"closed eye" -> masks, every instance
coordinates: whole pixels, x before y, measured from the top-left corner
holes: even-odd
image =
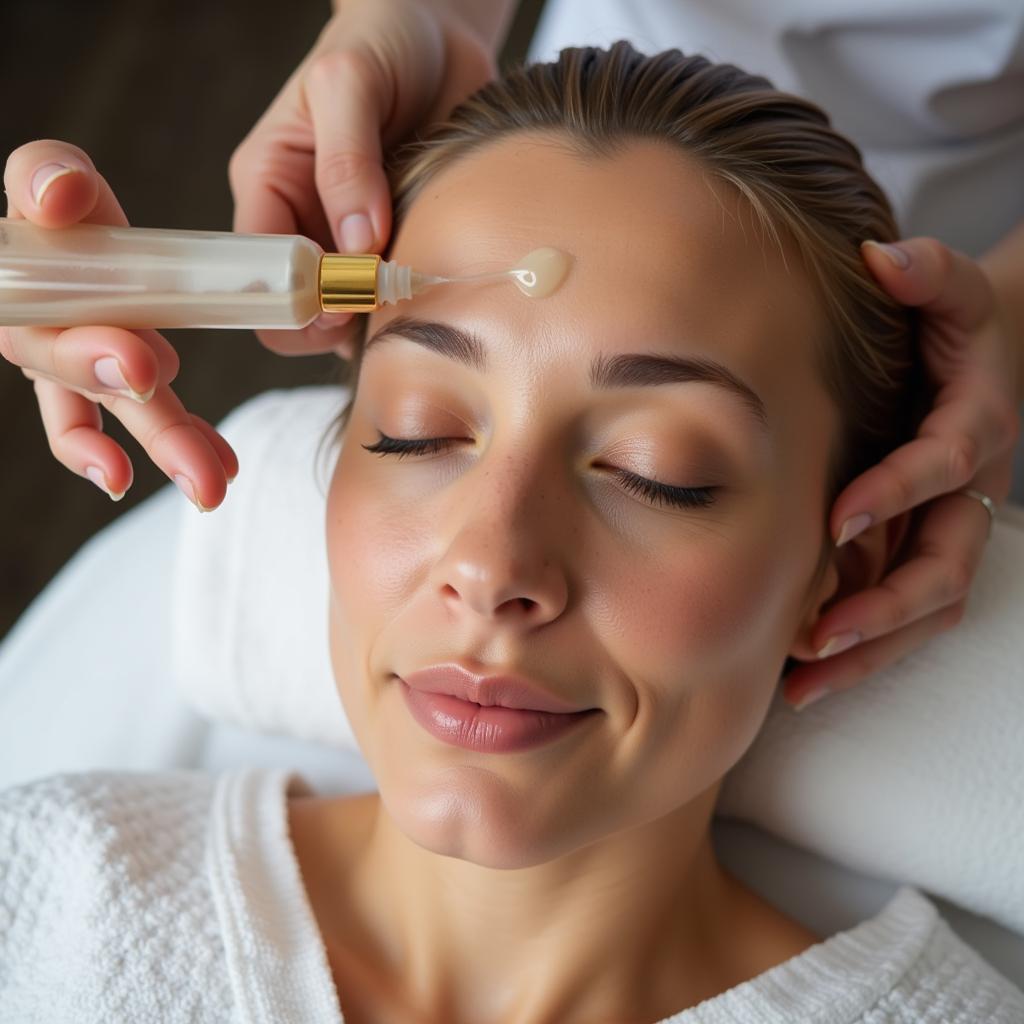
[[[716,487],[682,487],[669,485],[643,477],[622,469],[615,469],[614,473],[623,483],[624,489],[642,495],[650,504],[665,504],[677,507],[692,508],[704,508],[714,504]],[[455,439],[443,438],[413,439],[392,438],[378,431],[379,441],[371,445],[360,445],[367,451],[381,455],[396,455],[400,458],[406,455],[424,455],[448,448]]]

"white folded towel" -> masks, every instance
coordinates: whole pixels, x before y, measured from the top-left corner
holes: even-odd
[[[184,502],[172,602],[174,674],[186,699],[205,716],[258,730],[359,749],[334,686],[327,642],[329,581],[325,537],[325,497],[337,452],[323,445],[322,459],[315,465],[318,443],[327,426],[347,401],[349,390],[337,385],[266,391],[233,410],[217,427],[238,454],[240,469],[221,506],[206,515]]]
[[[962,622],[899,662],[842,694],[834,694],[796,715],[777,695],[756,742],[725,779],[716,813],[748,822],[854,870],[899,882],[913,883],[1024,935],[1024,509],[1008,505],[1000,510]],[[324,448],[324,459],[313,467],[320,436],[347,399],[348,391],[336,385],[264,392],[233,411],[218,427],[239,455],[240,473],[221,507],[206,516],[181,502],[182,525],[173,596],[175,674],[185,699],[210,718],[268,732],[358,749],[333,683],[327,640],[328,577],[324,535],[325,495],[337,452]]]

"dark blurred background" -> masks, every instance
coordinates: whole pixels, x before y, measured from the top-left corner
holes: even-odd
[[[206,3],[157,0],[0,0],[0,158],[32,139],[53,138],[75,143],[88,153],[121,202],[130,223],[148,227],[231,230],[233,206],[227,175],[228,159],[308,52],[331,14],[330,0],[215,0]],[[56,461],[50,453],[31,382],[14,366],[0,358],[0,465],[3,471],[0,508],[0,637],[86,539],[169,482],[122,424],[104,411],[104,430],[125,449],[134,466],[134,483],[119,503]],[[249,397],[268,389],[327,383],[339,368],[336,356],[281,357],[266,350],[251,331],[227,330],[163,331],[180,356],[181,369],[172,386],[186,408],[214,424]],[[544,0],[522,0],[498,61],[502,67],[524,58]]]

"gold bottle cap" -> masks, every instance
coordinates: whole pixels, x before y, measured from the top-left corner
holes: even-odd
[[[321,258],[319,276],[320,305],[324,312],[369,312],[378,308],[377,293],[377,274],[380,258],[379,254],[362,254],[348,255],[333,253],[324,253]]]

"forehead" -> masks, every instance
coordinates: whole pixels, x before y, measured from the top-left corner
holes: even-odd
[[[574,262],[562,289],[544,299],[530,299],[511,285],[443,285],[412,300],[380,309],[368,318],[370,335],[398,315],[453,320],[493,338],[498,319],[511,329],[549,339],[560,331],[593,339],[594,349],[632,351],[645,346],[671,347],[719,358],[747,377],[763,377],[780,358],[809,363],[810,347],[823,328],[819,305],[795,249],[787,246],[784,257],[758,225],[752,210],[736,191],[678,148],[655,139],[631,140],[612,156],[582,156],[556,136],[524,133],[501,139],[463,157],[439,173],[415,196],[388,256],[423,272],[444,275],[476,274],[506,269],[535,247],[550,246],[569,252]]]

